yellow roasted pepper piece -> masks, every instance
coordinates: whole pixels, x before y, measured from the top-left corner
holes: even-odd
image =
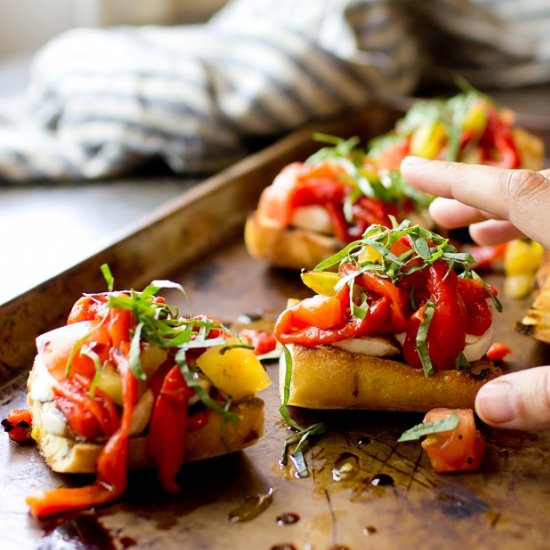
[[[271,381],[264,368],[252,350],[238,346],[243,344],[239,339],[229,339],[226,344],[209,348],[197,358],[197,365],[213,384],[217,388],[234,399],[238,400],[264,389],[270,385]]]
[[[438,121],[428,121],[419,126],[412,135],[411,144],[411,154],[417,156],[432,159],[436,158],[439,154],[447,138],[446,132],[442,123]]]
[[[335,286],[341,278],[338,273],[321,271],[306,271],[301,273],[301,278],[303,283],[317,294],[325,296],[331,296],[335,295],[334,285]]]
[[[360,264],[368,262],[373,263],[379,263],[381,258],[381,254],[373,247],[369,245],[363,247],[359,254],[357,259]]]
[[[518,239],[509,242],[504,256],[504,269],[505,273],[504,288],[504,292],[509,296],[513,298],[521,298],[528,295],[533,288],[535,277],[535,273],[542,263],[544,255],[544,248],[537,242]]]
[[[464,131],[472,131],[474,135],[481,135],[487,124],[488,115],[486,102],[479,98],[477,98],[472,105],[464,119],[462,127]]]
[[[107,394],[112,401],[119,405],[122,405],[122,384],[120,375],[111,364],[105,364],[102,368],[96,387]]]

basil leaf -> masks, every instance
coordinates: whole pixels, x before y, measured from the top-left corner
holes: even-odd
[[[180,350],[176,355],[176,362],[185,381],[189,388],[195,391],[201,401],[209,408],[220,414],[221,418],[235,423],[240,421],[241,417],[237,414],[231,412],[212,398],[200,383],[194,376],[190,368],[185,359],[185,350]]]
[[[95,389],[100,378],[102,373],[102,367],[100,359],[97,353],[90,348],[90,347],[86,345],[81,347],[81,354],[89,357],[93,361],[95,369],[95,373],[90,384],[89,392],[89,396],[93,398],[95,395]]]
[[[420,236],[414,240],[414,245],[415,249],[421,258],[425,260],[430,260],[432,255],[430,249],[430,247],[427,242],[426,239]]]
[[[421,423],[404,432],[397,441],[398,443],[417,440],[422,436],[453,430],[459,425],[459,416],[454,410],[450,415],[443,419],[428,423]]]
[[[282,403],[279,409],[281,415],[288,425],[295,430],[300,431],[303,429],[297,422],[293,420],[287,408],[287,404],[290,396],[290,385],[292,373],[292,357],[290,351],[287,346],[283,345],[284,358],[285,364],[285,370],[283,392],[283,398]]]
[[[471,368],[470,364],[466,357],[465,356],[463,351],[461,351],[458,356],[455,362],[455,365],[458,370],[462,370],[468,372],[470,372]]]
[[[147,377],[142,365],[140,356],[141,350],[140,341],[141,343],[141,334],[143,326],[143,323],[138,323],[135,328],[134,333],[131,340],[129,354],[129,367],[135,378],[142,381],[146,381]]]
[[[425,307],[425,308],[420,325],[419,326],[416,338],[417,351],[421,362],[422,363],[425,377],[433,375],[434,371],[427,345],[427,338],[430,326],[435,310],[435,303],[431,301],[427,301]]]
[[[114,287],[114,278],[110,270],[109,266],[105,263],[100,266],[101,273],[102,273],[107,285],[109,291],[112,292]]]

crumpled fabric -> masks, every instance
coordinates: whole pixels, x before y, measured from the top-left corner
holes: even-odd
[[[531,81],[543,79],[548,67],[547,52],[525,37],[531,33],[516,34],[514,39],[496,40],[511,14],[487,11],[494,8],[492,0],[449,0],[426,2],[375,0],[234,0],[203,25],[164,27],[124,27],[72,30],[57,37],[34,57],[29,88],[22,98],[0,105],[0,181],[74,181],[110,178],[131,172],[144,163],[159,159],[176,173],[205,173],[219,170],[245,155],[253,139],[281,135],[303,124],[341,113],[381,98],[412,93],[425,75],[449,82],[458,69],[479,82],[496,72],[495,59],[503,66],[516,68],[516,79]],[[460,58],[453,45],[463,48],[466,57]],[[543,67],[534,75],[532,66]]]

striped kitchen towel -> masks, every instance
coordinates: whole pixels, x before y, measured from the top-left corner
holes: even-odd
[[[525,38],[536,35],[528,24],[516,38],[497,39],[510,18],[517,23],[514,0],[450,0],[414,2],[383,0],[233,0],[206,24],[193,26],[78,29],[62,35],[40,50],[33,63],[30,86],[22,99],[0,105],[0,181],[72,181],[107,178],[126,173],[152,159],[161,159],[176,173],[202,173],[216,171],[246,154],[246,145],[251,139],[282,134],[306,122],[334,115],[381,97],[413,92],[422,73],[450,79],[458,56],[451,46],[460,43],[467,58],[462,66],[474,84],[498,67],[516,65],[515,80],[536,81],[550,65],[550,54]],[[452,56],[431,55],[438,52],[454,51]],[[525,0],[516,5],[533,5],[537,0]],[[439,44],[426,40],[434,32]],[[547,0],[538,0],[541,10]]]

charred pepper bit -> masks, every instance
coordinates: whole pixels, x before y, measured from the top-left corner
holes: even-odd
[[[12,441],[22,445],[31,441],[32,419],[32,413],[27,409],[13,409],[8,415],[8,416],[1,421],[1,425]]]

